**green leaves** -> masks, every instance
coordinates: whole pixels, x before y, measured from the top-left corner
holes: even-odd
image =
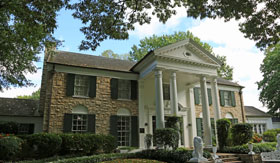
[[[260,69],[263,75],[263,79],[261,81],[257,82],[258,86],[258,89],[261,91],[259,99],[262,103],[268,107],[269,111],[272,115],[280,116],[279,110],[280,108],[280,87],[279,83],[280,79],[280,44],[276,44],[278,45],[272,46],[265,51],[266,56],[264,60],[263,59],[263,63],[260,68]]]

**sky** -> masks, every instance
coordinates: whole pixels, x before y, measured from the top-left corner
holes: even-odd
[[[238,22],[234,20],[225,23],[222,19],[206,19],[200,20],[188,18],[184,8],[177,8],[177,15],[169,19],[166,24],[160,23],[157,18],[153,18],[150,24],[142,25],[144,26],[136,25],[135,31],[129,31],[129,40],[106,40],[94,51],[89,50],[85,51],[79,51],[80,42],[84,39],[84,35],[79,30],[82,24],[79,20],[73,18],[70,11],[61,10],[58,14],[57,20],[58,26],[53,35],[58,39],[64,41],[62,46],[57,49],[62,50],[95,55],[99,55],[104,51],[110,49],[119,54],[128,53],[133,45],[138,45],[141,39],[154,35],[173,34],[174,32],[185,31],[183,32],[189,31],[201,39],[201,41],[209,43],[213,48],[215,54],[223,55],[227,57],[227,63],[234,68],[233,81],[237,82],[244,87],[243,92],[244,105],[254,106],[263,110],[266,111],[266,109],[258,99],[259,97],[259,93],[256,82],[262,80],[262,75],[259,69],[264,57],[263,52],[256,48],[254,41],[245,38],[243,34],[239,30]],[[17,87],[13,87],[0,93],[0,97],[15,97],[19,95],[30,95],[40,87],[41,83],[43,53],[40,53],[41,61],[34,64],[39,68],[36,74],[27,74],[27,78],[31,80],[36,86],[19,88]]]

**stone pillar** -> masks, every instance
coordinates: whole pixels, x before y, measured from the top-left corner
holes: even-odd
[[[215,121],[219,119],[221,119],[220,105],[219,101],[219,97],[217,83],[217,79],[215,78],[213,78],[211,82],[211,88],[212,98],[214,111]]]
[[[145,114],[144,103],[144,93],[143,95],[144,91],[144,82],[143,80],[139,80],[138,83],[138,109],[139,115],[138,113],[139,128],[144,128],[145,132],[146,133],[139,133],[139,147],[143,149],[145,148],[145,144],[144,139],[147,132],[148,132],[146,127],[145,124],[146,123],[145,120],[145,116],[144,112]]]
[[[162,71],[157,69],[155,72],[155,90],[156,106],[156,129],[165,128],[164,119],[164,110],[163,93],[162,76]]]
[[[212,142],[211,127],[210,114],[208,98],[207,88],[206,81],[206,77],[204,76],[203,75],[200,79],[201,96],[202,100],[202,107],[203,119],[204,137],[205,146],[207,147],[211,147],[212,146]]]
[[[176,74],[175,70],[174,72],[173,70],[170,75],[170,97],[171,97],[170,101],[171,103],[171,107],[173,115],[178,116],[178,104],[177,89]]]
[[[193,141],[194,137],[198,136],[197,135],[196,124],[195,107],[194,93],[193,88],[191,88],[187,87],[186,90],[187,106],[190,110],[189,110],[187,115],[188,115],[189,122],[191,123],[191,126],[188,126],[189,130],[188,129],[189,139],[189,145],[192,146],[193,146]]]

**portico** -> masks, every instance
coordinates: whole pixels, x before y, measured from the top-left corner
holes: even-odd
[[[181,140],[181,145],[188,147],[192,146],[192,139],[197,135],[196,130],[196,122],[193,89],[195,85],[199,84],[201,89],[201,98],[203,115],[204,141],[206,146],[212,146],[211,129],[208,96],[206,83],[210,81],[213,105],[215,112],[215,120],[220,119],[221,118],[217,84],[217,69],[221,64],[221,62],[211,54],[203,49],[200,45],[191,40],[185,40],[163,47],[151,52],[148,54],[131,69],[139,73],[139,117],[140,139],[140,148],[144,148],[144,138],[146,134],[153,134],[155,128],[165,128],[164,120],[166,116],[175,116],[182,117],[183,120],[181,126],[182,131]]]

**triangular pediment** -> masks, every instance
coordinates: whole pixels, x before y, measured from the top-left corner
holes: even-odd
[[[169,59],[174,59],[179,60],[192,62],[202,64],[211,65],[215,65],[220,66],[221,62],[214,56],[205,50],[199,45],[193,41],[191,40],[185,40],[178,42],[155,50],[155,55],[158,56],[165,57],[166,59],[171,58]]]

